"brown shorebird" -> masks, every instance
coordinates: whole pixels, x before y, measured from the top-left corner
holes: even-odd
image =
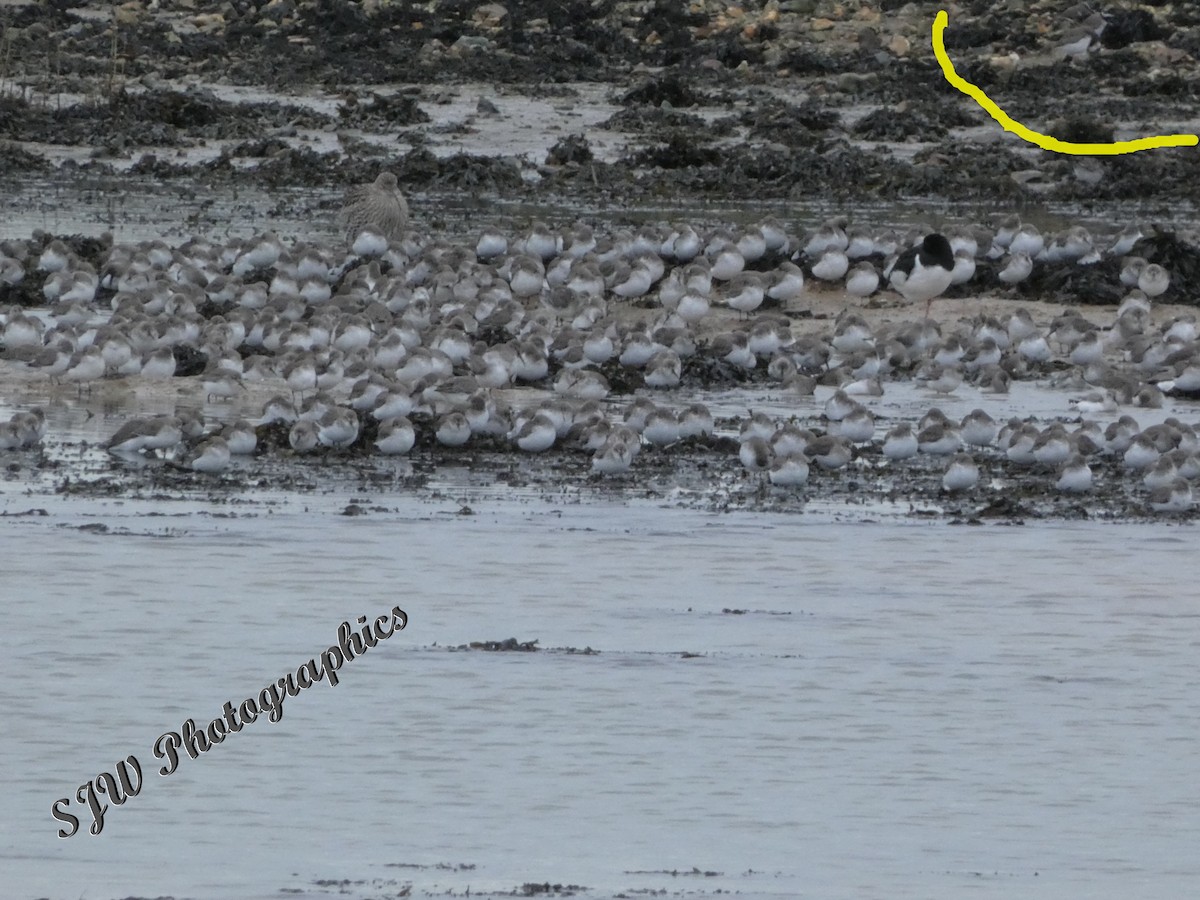
[[[382,172],[371,185],[360,185],[350,189],[347,194],[347,201],[342,213],[342,219],[346,226],[347,242],[352,243],[364,231],[374,232],[390,241],[399,238],[403,233],[408,221],[408,205],[398,187],[396,176],[391,172]]]

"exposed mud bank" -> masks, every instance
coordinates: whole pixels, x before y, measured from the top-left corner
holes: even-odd
[[[590,197],[625,203],[669,197],[860,201],[918,196],[1008,203],[1134,201],[1175,205],[1200,199],[1200,153],[1188,148],[1103,158],[1072,157],[1038,150],[1002,132],[974,103],[945,83],[929,48],[933,10],[922,4],[835,3],[813,0],[743,4],[587,2],[488,3],[200,2],[172,11],[56,2],[1,7],[0,136],[18,144],[2,150],[5,175],[46,170],[45,156],[27,143],[87,150],[70,164],[85,174],[130,170],[135,177],[194,178],[208,184],[345,185],[390,166],[410,191],[443,187],[541,199]],[[1031,5],[963,4],[954,12],[945,40],[961,74],[981,86],[1019,120],[1066,140],[1109,140],[1197,128],[1196,98],[1200,91],[1200,14],[1189,4],[1106,10],[1109,21],[1092,52],[1065,59],[1058,48],[1083,18],[1078,4],[1049,0]],[[520,107],[506,111],[497,98],[550,98],[567,107],[588,103],[572,85],[604,84],[621,111],[603,124],[626,139],[616,155],[593,153],[594,128],[554,138],[535,154],[505,151],[504,132],[539,128]],[[498,130],[490,152],[435,152],[448,135],[487,132]],[[250,85],[281,93],[274,101],[228,102],[209,91],[219,84]],[[452,93],[467,86],[481,94],[477,110],[449,122],[437,114]],[[184,151],[224,141],[216,158],[194,160]],[[288,97],[322,98],[323,109]]]

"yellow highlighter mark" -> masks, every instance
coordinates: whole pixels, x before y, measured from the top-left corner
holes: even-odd
[[[1200,141],[1200,137],[1193,134],[1162,135],[1108,143],[1080,143],[1064,141],[1033,131],[1010,117],[978,87],[957,74],[944,46],[944,32],[948,22],[947,11],[941,10],[935,18],[932,33],[933,50],[945,77],[950,84],[973,99],[1006,130],[1044,149],[1066,154],[1083,155],[1116,155],[1166,147],[1196,146]]]

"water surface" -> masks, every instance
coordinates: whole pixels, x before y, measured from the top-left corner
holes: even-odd
[[[0,835],[0,877],[12,897],[269,897],[284,889],[374,897],[412,883],[415,893],[508,891],[532,881],[583,884],[598,898],[636,890],[737,891],[747,897],[1184,896],[1200,876],[1193,852],[1200,834],[1193,747],[1200,725],[1195,659],[1200,633],[1192,578],[1178,561],[1191,551],[1190,526],[1062,524],[1022,527],[840,522],[820,515],[710,514],[641,502],[577,504],[474,498],[465,516],[459,498],[365,497],[333,487],[307,496],[274,492],[241,504],[0,494],[7,622],[1,668],[8,721],[0,762],[11,777]],[[281,723],[260,720],[166,778],[155,773],[154,739],[191,717],[206,722],[327,648],[341,620],[382,614],[400,603],[411,625],[343,668],[338,687],[320,684],[287,701]],[[141,794],[108,811],[102,834],[56,838],[51,803],[132,753],[148,778]],[[449,650],[462,643],[515,637],[548,649],[534,654]],[[338,516],[352,498],[375,502],[367,516]]]

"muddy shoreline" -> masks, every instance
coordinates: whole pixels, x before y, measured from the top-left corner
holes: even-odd
[[[828,472],[814,464],[806,485],[774,486],[765,472],[747,471],[739,461],[738,431],[745,416],[717,416],[714,436],[682,440],[661,448],[646,443],[628,473],[604,476],[593,471],[590,452],[568,441],[544,453],[522,453],[503,439],[476,435],[466,447],[443,447],[434,437],[435,421],[415,414],[416,446],[403,457],[383,457],[373,448],[378,426],[367,418],[352,446],[298,453],[289,447],[286,425],[258,425],[258,448],[217,475],[190,471],[171,456],[106,453],[88,434],[106,435],[134,409],[195,410],[215,428],[247,412],[241,403],[223,408],[194,396],[193,377],[173,380],[177,398],[132,400],[131,387],[112,384],[80,398],[73,389],[45,392],[21,377],[15,397],[45,400],[52,432],[38,448],[3,453],[3,484],[11,499],[4,517],[41,514],[38,496],[64,501],[117,499],[152,500],[175,528],[195,514],[190,505],[199,502],[214,515],[255,516],[270,513],[276,496],[346,498],[336,506],[342,516],[388,516],[415,502],[458,515],[474,515],[474,508],[496,502],[585,503],[643,503],[718,513],[753,511],[865,521],[942,521],[954,524],[1031,524],[1038,521],[1192,522],[1200,515],[1196,508],[1172,515],[1150,509],[1147,490],[1116,453],[1089,458],[1095,484],[1083,495],[1055,490],[1056,466],[1012,462],[999,447],[975,450],[980,484],[964,492],[947,492],[941,484],[948,457],[923,454],[897,463],[884,458],[879,440],[856,447],[846,468]],[[831,426],[820,412],[825,404],[791,400],[762,381],[753,393],[745,388],[703,393],[713,404],[773,411],[779,420],[820,431]],[[1026,416],[1026,422],[1080,427],[1086,416]],[[886,426],[907,420],[896,401],[879,411],[878,424]],[[656,396],[664,406],[681,406],[688,397]],[[1194,403],[1174,407],[1191,421],[1196,419]],[[618,420],[623,405],[614,398],[605,410]],[[947,398],[940,404],[952,410],[962,402]],[[137,532],[98,531],[116,537]]]
[[[527,4],[292,2],[194,3],[177,11],[51,2],[0,6],[4,53],[0,84],[0,156],[5,179],[47,172],[66,179],[110,174],[222,186],[346,186],[390,166],[406,189],[465,191],[544,201],[598,199],[629,207],[663,198],[862,202],[922,197],[1009,204],[1139,202],[1158,218],[1200,198],[1200,153],[1188,148],[1098,158],[1046,153],[1003,133],[976,105],[944,82],[928,43],[934,5],[796,0],[739,5],[613,2],[538,2]],[[1083,58],[1058,58],[1056,48],[1078,21],[1078,4],[1055,0],[1015,7],[975,2],[954,6],[945,41],[960,73],[996,96],[1019,119],[1066,140],[1103,141],[1198,127],[1194,98],[1200,88],[1200,16],[1186,3],[1112,11],[1102,44]],[[549,136],[537,152],[453,150],[455,136],[536,128],[519,100],[551,100],[567,109],[595,102],[583,85],[599,88],[615,112],[599,123],[621,143],[614,154],[598,148],[591,125]],[[247,103],[221,99],[221,86],[252,86],[277,95]],[[437,113],[454,96],[471,93],[477,108],[448,122]],[[189,161],[188,152],[220,144],[216,157]],[[53,162],[47,145],[78,151],[65,162]],[[334,136],[329,145],[312,142],[313,133]]]

